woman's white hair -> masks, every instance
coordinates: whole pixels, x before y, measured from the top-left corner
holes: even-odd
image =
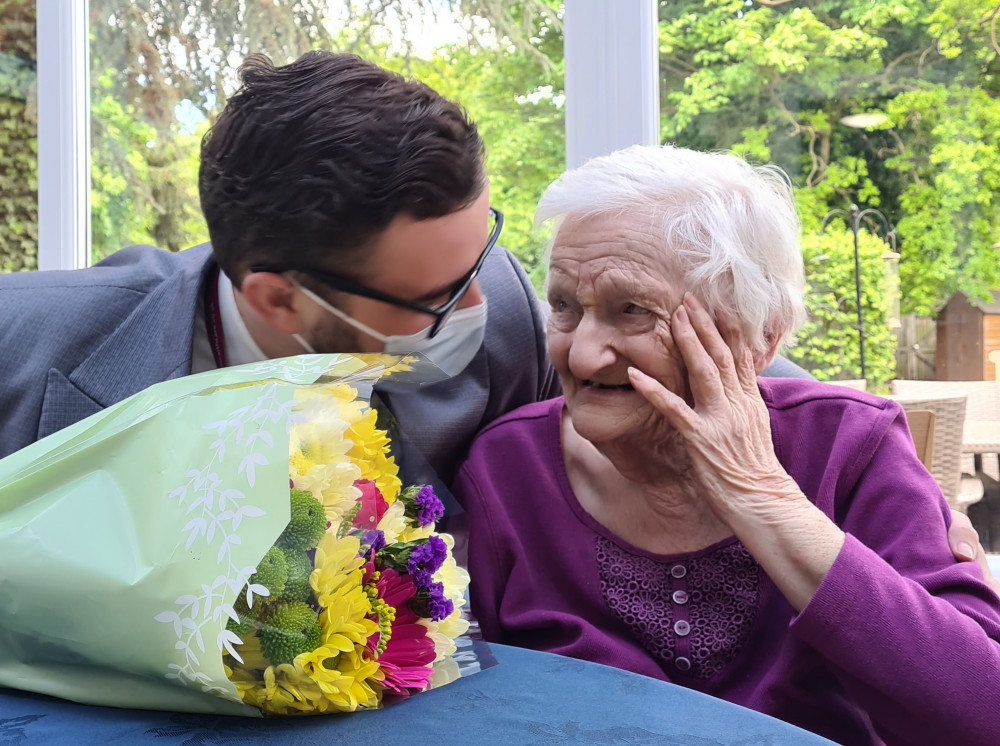
[[[734,154],[700,152],[668,146],[634,146],[591,160],[578,168],[565,172],[546,189],[536,209],[535,226],[556,218],[553,241],[564,221],[608,213],[653,215],[660,219],[663,253],[669,256],[684,278],[687,288],[704,301],[710,313],[725,310],[741,320],[746,339],[755,351],[767,351],[775,341],[782,345],[805,319],[803,262],[799,242],[800,225],[792,202],[791,185],[787,176],[777,165],[753,166]]]

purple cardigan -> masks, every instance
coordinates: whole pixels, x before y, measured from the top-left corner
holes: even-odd
[[[758,383],[770,414],[773,441],[778,458],[807,496],[848,534],[844,547],[813,598],[798,615],[735,537],[696,552],[667,556],[641,551],[608,532],[581,508],[569,485],[563,462],[559,423],[563,399],[528,405],[496,421],[478,435],[453,491],[468,512],[472,608],[488,640],[586,659],[674,682],[768,714],[845,744],[999,744],[1000,732],[1000,601],[985,584],[978,565],[955,562],[945,540],[950,514],[939,488],[916,457],[900,406],[864,393],[810,381],[762,378]]]

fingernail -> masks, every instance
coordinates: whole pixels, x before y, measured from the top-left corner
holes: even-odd
[[[958,551],[961,556],[969,560],[974,560],[976,556],[976,552],[973,546],[967,542],[963,542],[958,545]]]
[[[627,370],[627,374],[632,378],[642,381],[648,378],[648,376],[638,369],[634,367],[629,366]]]

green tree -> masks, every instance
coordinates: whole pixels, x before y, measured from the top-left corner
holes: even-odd
[[[808,318],[798,335],[799,342],[788,351],[789,358],[806,368],[822,380],[860,379],[860,347],[856,318],[857,308],[855,295],[853,237],[843,224],[835,223],[824,233],[809,233],[803,236],[802,245],[807,278],[806,303]],[[887,394],[889,380],[895,377],[895,346],[893,336],[886,323],[883,258],[887,245],[879,238],[863,230],[858,235],[863,319],[864,323],[866,376],[869,391]]]
[[[37,131],[35,73],[35,4],[16,0],[0,0],[0,272],[37,269],[38,247],[37,158]]]
[[[807,0],[803,2],[724,0],[683,0],[661,4],[660,39],[664,139],[700,149],[730,148],[757,160],[771,160],[783,166],[793,177],[807,243],[828,210],[855,204],[881,209],[895,225],[899,242],[903,312],[930,313],[957,289],[976,294],[1000,285],[1000,254],[997,247],[1000,216],[995,203],[1000,154],[997,141],[998,61],[988,22],[996,0],[926,0],[874,3],[863,0]],[[876,321],[882,304],[873,296],[864,327],[875,341],[883,327]],[[850,370],[850,343],[844,336],[841,369]],[[863,274],[866,287],[877,287],[878,270]],[[804,346],[828,344],[812,335],[802,336]],[[834,375],[832,365],[819,366],[818,375]],[[868,121],[857,123],[857,114],[869,114]],[[801,359],[815,358],[807,348]]]
[[[487,171],[490,182],[491,202],[505,213],[505,224],[500,244],[512,251],[529,273],[536,287],[540,287],[544,272],[544,237],[532,229],[534,210],[543,190],[564,169],[565,151],[561,36],[555,28],[542,24],[535,37],[539,51],[545,54],[550,64],[540,65],[535,54],[519,50],[500,55],[489,55],[462,42],[442,49],[429,60],[396,60],[395,67],[406,65],[413,76],[463,105],[477,125],[487,147]]]

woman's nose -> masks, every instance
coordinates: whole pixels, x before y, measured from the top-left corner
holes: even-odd
[[[617,354],[611,343],[611,330],[605,325],[589,316],[584,315],[574,332],[570,346],[568,360],[570,370],[577,379],[592,379],[603,370],[613,366],[617,359]]]

